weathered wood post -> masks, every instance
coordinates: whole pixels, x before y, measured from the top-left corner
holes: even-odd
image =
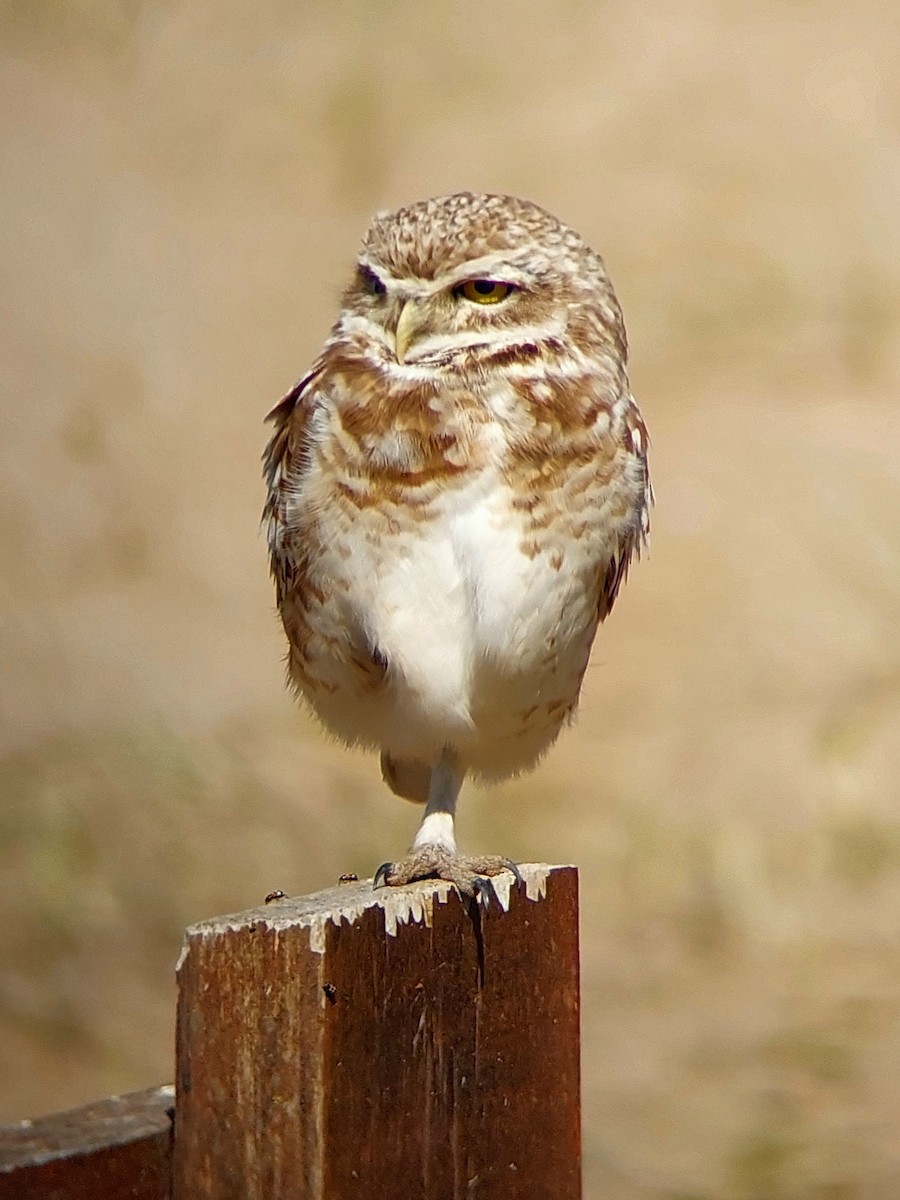
[[[432,1200],[576,1199],[581,1195],[577,873],[574,868],[526,865],[521,889],[497,879],[498,904],[485,914],[464,904],[449,884],[426,882],[406,889],[373,891],[370,882],[345,884],[300,900],[277,900],[263,908],[198,924],[188,930],[179,967],[174,1162],[174,1200],[386,1200],[390,1196]]]
[[[124,1096],[111,1097],[73,1110],[0,1127],[0,1200],[136,1200],[171,1200],[172,1118],[174,1114],[174,1087],[167,1085]]]

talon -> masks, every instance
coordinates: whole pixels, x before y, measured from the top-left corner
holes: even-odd
[[[381,864],[374,874],[373,883],[373,890],[387,885],[388,876],[393,870],[393,862],[386,862]]]
[[[504,859],[503,864],[513,875],[517,885],[520,886],[524,884],[523,878],[516,863],[511,860]]]
[[[492,899],[497,899],[494,887],[490,879],[482,876],[478,876],[472,880],[472,896],[475,901],[485,912],[489,911]]]

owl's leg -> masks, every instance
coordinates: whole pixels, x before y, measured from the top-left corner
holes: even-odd
[[[453,883],[462,894],[475,899],[486,908],[495,892],[488,878],[508,869],[520,883],[522,878],[515,864],[506,858],[494,856],[460,856],[457,850],[454,827],[456,804],[465,774],[457,756],[446,749],[432,770],[430,787],[424,815],[409,856],[397,862],[383,864],[375,874],[374,886],[402,886],[418,879],[439,878]]]
[[[428,797],[422,821],[413,843],[413,851],[428,847],[438,848],[451,855],[457,855],[454,824],[457,802],[465,774],[456,755],[446,749],[432,769]]]

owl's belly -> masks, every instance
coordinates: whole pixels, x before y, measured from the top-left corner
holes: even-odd
[[[306,658],[297,681],[325,723],[344,740],[382,747],[394,756],[432,761],[447,744],[457,748],[475,773],[498,778],[529,767],[549,747],[575,705],[597,623],[597,589],[610,553],[602,524],[560,512],[557,528],[545,528],[539,543],[530,535],[509,491],[495,484],[489,489],[473,488],[422,518],[395,515],[390,526],[380,520],[367,530],[364,511],[351,523],[335,516],[332,529],[324,529],[315,590],[329,595],[329,602],[311,605],[306,617],[313,636],[306,639]]]

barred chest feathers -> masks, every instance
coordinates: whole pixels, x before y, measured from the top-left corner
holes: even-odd
[[[289,481],[276,534],[279,557],[293,563],[294,584],[281,605],[290,647],[290,677],[330,730],[346,741],[381,748],[394,758],[430,758],[449,742],[460,749],[473,773],[498,778],[534,765],[574,710],[596,628],[610,603],[608,578],[617,579],[621,551],[639,535],[645,480],[627,423],[634,403],[587,377],[574,380],[577,401],[562,410],[539,373],[487,382],[456,370],[423,382],[416,367],[371,365],[363,381],[356,362],[335,357],[313,379],[308,434],[301,470]]]

